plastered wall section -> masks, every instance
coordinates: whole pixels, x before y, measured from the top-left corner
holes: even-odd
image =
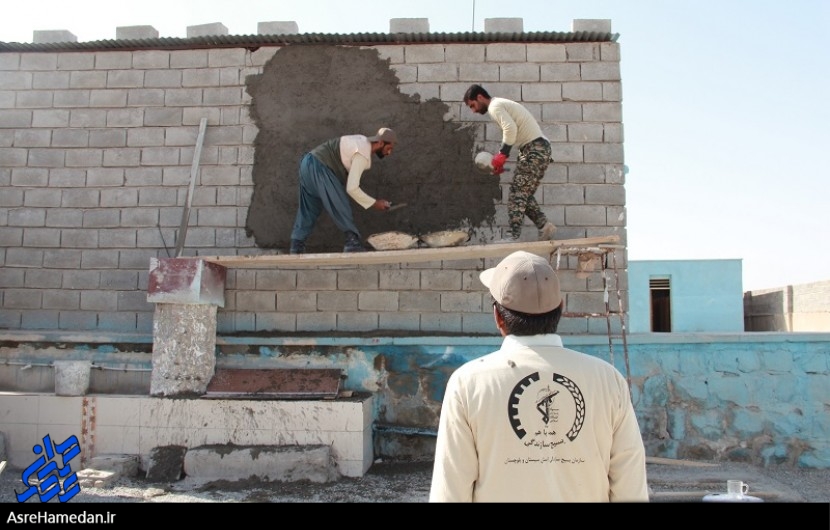
[[[146,301],[150,258],[173,256],[187,194],[200,119],[208,118],[183,255],[262,254],[244,229],[252,191],[253,142],[258,132],[249,113],[250,98],[245,89],[245,76],[258,73],[278,48],[220,49],[30,53],[0,53],[0,328],[15,330],[95,330],[150,333],[154,306]],[[501,131],[485,117],[473,114],[460,102],[466,87],[480,82],[493,94],[523,102],[537,118],[552,141],[554,160],[536,194],[545,212],[558,227],[557,239],[618,235],[625,245],[625,202],[620,52],[618,43],[576,43],[418,44],[376,46],[381,58],[388,59],[404,93],[439,99],[451,107],[446,118],[476,127],[480,147],[496,151]],[[228,274],[226,304],[218,313],[219,333],[265,331],[310,333],[384,331],[428,333],[494,333],[489,299],[477,275],[490,262],[472,260],[330,269],[231,270]],[[564,257],[559,265],[568,312],[604,312],[607,281],[600,271],[581,279],[575,277],[575,257]],[[564,319],[561,333],[607,334],[605,319]],[[626,295],[625,251],[618,250],[619,285],[610,292],[612,308]],[[505,200],[496,207],[496,228],[507,226]],[[525,237],[535,237],[535,228],[526,220]],[[506,198],[509,174],[500,181]],[[439,153],[414,153],[409,156],[443,156]]]

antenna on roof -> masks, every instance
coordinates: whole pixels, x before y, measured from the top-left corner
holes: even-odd
[[[472,18],[471,31],[475,32],[475,0],[473,0],[472,3]]]

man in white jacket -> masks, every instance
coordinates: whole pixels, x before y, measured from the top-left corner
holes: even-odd
[[[493,313],[496,325],[504,339],[500,350],[463,364],[449,378],[440,415],[433,474],[429,498],[430,502],[645,502],[649,501],[644,446],[626,380],[615,367],[604,360],[563,347],[560,336],[555,334],[564,306],[557,276],[547,259],[521,250],[504,258],[498,265],[482,272],[479,277],[494,298]]]

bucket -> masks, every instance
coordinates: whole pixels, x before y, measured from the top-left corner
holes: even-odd
[[[90,375],[92,364],[90,361],[82,361],[73,360],[69,361],[53,361],[54,368],[55,394],[59,396],[83,396],[89,391]]]

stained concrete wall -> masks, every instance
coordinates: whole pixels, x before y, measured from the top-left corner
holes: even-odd
[[[830,280],[797,285],[790,285],[778,288],[751,291],[745,292],[743,298],[745,327],[746,331],[782,331],[801,332],[830,331]]]
[[[661,457],[750,462],[761,466],[776,465],[826,468],[830,463],[830,333],[769,333],[649,334],[629,334],[626,349],[616,340],[611,349],[605,337],[584,335],[564,338],[566,345],[613,363],[631,382],[632,396],[648,455]],[[346,375],[342,389],[374,394],[374,408],[371,413],[376,458],[430,458],[434,453],[435,436],[445,385],[450,374],[462,363],[497,349],[501,338],[493,337],[403,337],[302,339],[253,337],[223,338],[217,348],[217,366],[232,368],[341,368]],[[90,392],[107,394],[136,393],[147,395],[149,388],[150,353],[113,353],[108,341],[83,343],[81,337],[40,337],[45,342],[77,343],[71,351],[0,348],[6,363],[0,366],[0,391],[54,392],[54,379],[50,359],[70,357],[88,359],[101,368],[92,372]],[[143,381],[142,392],[124,391],[127,375]],[[14,340],[15,334],[0,335],[3,344]],[[118,367],[134,370],[118,374]],[[116,385],[113,374],[122,376]],[[100,440],[112,446],[113,440]]]
[[[389,215],[358,211],[362,235],[389,230],[426,231],[468,224],[476,243],[499,237],[507,225],[506,202],[510,172],[498,179],[477,174],[471,160],[476,149],[497,150],[501,131],[484,116],[472,114],[460,100],[470,83],[482,83],[491,93],[523,102],[538,119],[553,145],[553,159],[536,196],[562,239],[615,235],[626,241],[620,45],[612,41],[516,42],[509,38],[484,42],[392,42],[369,46],[303,44],[287,46],[212,47],[202,39],[192,49],[60,49],[0,52],[0,328],[14,330],[81,330],[145,334],[152,329],[153,310],[146,293],[150,259],[172,257],[187,195],[200,120],[207,118],[184,256],[284,253],[295,208],[295,178],[299,156],[329,136],[347,133],[369,133],[386,124],[399,130],[400,144],[392,158],[376,160],[364,179],[368,193],[410,205]],[[228,274],[226,304],[218,314],[219,333],[330,334],[334,333],[485,334],[492,332],[488,298],[477,277],[486,260],[335,269],[230,270]],[[603,312],[605,283],[600,272],[577,278],[571,256],[560,265],[569,312]],[[339,250],[343,239],[324,218],[309,245],[318,250]],[[607,334],[605,319],[574,318],[562,322],[564,333]],[[625,250],[619,250],[620,296],[626,297]],[[536,238],[536,230],[528,221],[522,239]]]

